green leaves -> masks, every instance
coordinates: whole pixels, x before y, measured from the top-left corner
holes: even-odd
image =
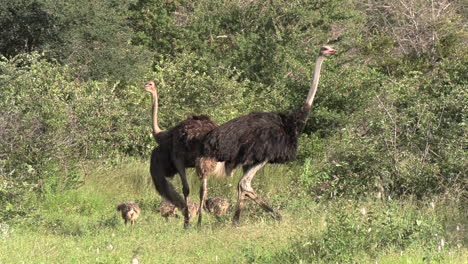
[[[71,68],[47,61],[38,53],[17,56],[9,60],[4,58],[0,63],[1,76],[0,81],[1,92],[0,103],[1,112],[0,147],[1,159],[0,178],[18,190],[12,192],[0,190],[0,200],[16,203],[29,191],[47,191],[52,192],[75,187],[80,183],[80,176],[77,171],[78,161],[102,158],[107,159],[121,153],[132,155],[141,154],[146,141],[150,141],[142,130],[145,115],[141,114],[145,108],[138,105],[124,102],[141,102],[142,94],[126,93],[125,100],[119,97],[114,83],[93,81],[85,82],[77,82],[74,78]],[[17,185],[23,182],[27,185]]]
[[[42,1],[34,0],[15,0],[13,1],[2,1],[0,9],[0,54],[10,57],[23,52],[30,52],[39,48],[47,43],[52,39],[56,38],[58,31],[54,26],[56,22],[56,16],[48,12],[46,7]]]

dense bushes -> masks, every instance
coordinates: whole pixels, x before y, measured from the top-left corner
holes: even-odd
[[[18,202],[22,195],[31,190],[46,191],[54,191],[65,188],[75,187],[79,180],[78,161],[108,159],[120,153],[133,154],[142,152],[150,140],[143,124],[147,116],[143,114],[146,107],[140,107],[143,95],[135,92],[136,87],[129,87],[117,93],[115,83],[91,81],[87,82],[78,82],[74,80],[71,68],[44,60],[40,55],[34,53],[17,56],[10,60],[3,58],[0,62],[0,68],[2,93],[0,98],[1,116],[0,142],[2,157],[1,169],[2,187],[0,191],[0,198],[4,204]]]
[[[335,180],[339,184],[345,183],[356,177],[360,179],[356,185],[342,184],[342,190],[350,189],[354,192],[362,186],[372,183],[392,194],[415,194],[419,196],[430,195],[447,190],[448,186],[461,186],[464,180],[462,174],[466,167],[465,151],[463,145],[451,140],[457,138],[462,139],[466,127],[462,121],[466,115],[464,94],[462,87],[466,87],[466,81],[454,81],[444,73],[440,78],[431,79],[419,72],[413,72],[405,77],[382,82],[382,87],[373,91],[374,95],[368,106],[354,115],[356,121],[346,124],[347,132],[338,144],[343,146],[342,142],[349,142],[343,148],[333,147],[331,151],[330,164],[333,168]],[[441,73],[445,71],[445,62],[437,67],[437,72]],[[333,166],[333,161],[344,165],[340,167]],[[454,158],[458,160],[458,164],[453,163]],[[355,126],[363,123],[363,127]],[[447,90],[447,83],[451,84]]]
[[[134,81],[151,63],[152,53],[137,46],[128,45],[134,33],[126,21],[128,7],[126,3],[122,3],[110,0],[97,2],[88,0],[76,1],[22,0],[12,0],[0,5],[0,54],[9,58],[22,53],[36,51],[44,53],[47,58],[52,58],[66,65],[73,67],[72,73],[75,78],[83,80],[99,80],[110,79],[114,81],[120,80],[122,84]]]
[[[354,74],[346,73],[346,65],[339,71],[344,79],[331,79],[332,84],[325,83],[333,88],[333,93],[325,94],[323,100],[319,97],[310,121],[315,134],[321,135],[322,140],[313,140],[320,146],[308,149],[316,158],[310,160],[312,166],[309,175],[327,182],[331,187],[326,191],[335,195],[362,195],[368,192],[380,192],[392,195],[406,195],[429,196],[450,190],[460,190],[466,182],[466,150],[462,138],[466,136],[466,101],[467,71],[467,57],[458,44],[464,39],[455,29],[462,21],[457,13],[457,6],[441,1],[432,4],[425,1],[412,1],[400,6],[392,2],[386,8],[372,1],[363,9],[368,28],[362,28],[368,41],[361,46],[362,52],[353,58],[364,61],[369,68],[359,67],[352,63]],[[414,21],[409,14],[415,10],[433,12],[433,16],[420,16]],[[395,33],[406,29],[411,37],[405,38]],[[307,149],[302,149],[302,156],[307,156]],[[427,35],[426,29],[432,32],[432,37]],[[455,38],[447,44],[446,38]],[[313,191],[315,187],[309,186],[309,191]],[[375,21],[385,21],[380,24]]]
[[[149,135],[149,96],[138,87],[147,79],[155,79],[160,92],[161,122],[163,128],[168,128],[192,113],[208,113],[219,123],[252,111],[276,111],[289,110],[304,101],[318,48],[325,43],[337,46],[339,55],[325,62],[316,101],[300,144],[299,163],[309,166],[298,180],[305,192],[312,192],[316,183],[328,182],[326,192],[335,195],[358,196],[371,192],[382,192],[391,196],[411,194],[423,197],[466,185],[466,116],[467,56],[464,50],[464,17],[460,15],[456,0],[447,6],[447,1],[409,1],[414,7],[399,6],[391,0],[387,9],[374,0],[364,5],[351,1],[328,0],[324,1],[175,1],[143,0],[120,4],[114,1],[85,1],[56,3],[48,0],[16,0],[0,8],[0,50],[3,56],[0,65],[1,148],[0,155],[0,202],[19,204],[19,198],[30,190],[55,190],[76,186],[81,175],[79,161],[110,160],[117,155],[145,157],[154,145]],[[411,18],[413,8],[429,15]],[[44,32],[35,30],[36,19]],[[35,51],[45,52],[40,57]]]

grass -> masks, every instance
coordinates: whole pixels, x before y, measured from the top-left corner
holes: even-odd
[[[113,169],[98,168],[90,171],[82,188],[57,194],[47,194],[38,206],[36,214],[25,220],[9,226],[8,230],[0,233],[0,263],[129,263],[135,256],[142,263],[371,263],[376,260],[381,263],[467,263],[466,237],[463,231],[466,214],[455,209],[452,204],[436,203],[441,207],[435,209],[412,200],[386,202],[382,201],[350,201],[343,199],[319,202],[306,195],[291,194],[292,187],[288,184],[287,188],[275,184],[280,176],[283,182],[291,182],[297,170],[286,166],[269,166],[254,179],[254,187],[284,214],[282,223],[276,221],[249,201],[240,227],[236,228],[231,225],[230,215],[219,219],[206,214],[203,227],[199,229],[194,225],[186,231],[182,226],[182,219],[163,220],[156,211],[160,198],[154,190],[147,171],[147,164],[134,161],[125,163]],[[136,200],[142,208],[142,214],[134,228],[124,225],[115,208],[118,202]],[[209,180],[210,193],[215,196],[223,196],[235,201],[236,191],[235,186],[240,176],[238,171],[234,178]],[[191,171],[192,200],[197,201],[198,181]],[[447,240],[440,253],[437,249],[439,239],[434,236],[433,231]],[[360,213],[362,207],[368,208],[365,216]],[[462,230],[455,231],[455,225],[461,226]],[[175,185],[181,186],[176,178]]]
[[[180,221],[163,222],[156,214],[143,217],[134,229],[121,225],[114,228],[102,228],[98,233],[89,233],[76,236],[51,234],[44,230],[33,233],[29,230],[24,230],[10,236],[7,244],[2,243],[2,252],[10,252],[0,258],[2,263],[127,263],[135,256],[140,259],[141,263],[195,263],[200,261],[224,263],[243,262],[245,258],[264,254],[263,249],[267,249],[273,252],[287,245],[288,237],[283,234],[298,235],[300,230],[295,230],[286,225],[280,225],[273,223],[256,223],[235,229],[229,225],[208,226],[200,230],[183,230]]]

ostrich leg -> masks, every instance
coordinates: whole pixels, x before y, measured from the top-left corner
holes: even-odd
[[[198,222],[198,226],[201,227],[202,222],[202,218],[203,210],[207,196],[207,181],[208,181],[207,177],[203,177],[202,180],[200,190],[200,198],[199,213]]]
[[[185,166],[181,160],[177,159],[174,163],[177,170],[180,175],[182,183],[182,189],[184,197],[184,201],[185,205],[183,209],[184,219],[184,226],[186,229],[189,225],[190,215],[188,208],[188,198],[190,190],[185,171]]]
[[[281,220],[281,216],[278,212],[274,211],[268,203],[257,195],[251,186],[251,182],[257,171],[263,167],[267,162],[267,161],[262,162],[262,163],[254,165],[247,165],[243,166],[243,170],[244,174],[240,181],[238,185],[238,201],[237,201],[235,214],[233,218],[233,223],[238,226],[242,208],[243,210],[245,196],[247,196],[253,200],[258,204],[266,211],[275,214],[275,218],[278,220]]]

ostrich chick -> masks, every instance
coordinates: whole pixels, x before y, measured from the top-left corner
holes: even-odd
[[[139,206],[135,203],[131,201],[129,202],[120,203],[117,207],[117,211],[121,211],[122,217],[124,220],[126,225],[128,221],[130,221],[132,225],[133,225],[136,220],[139,216],[140,212],[140,210]]]
[[[198,213],[199,209],[199,205],[197,203],[189,201],[187,204],[188,208],[189,216],[189,221],[191,221]]]
[[[206,200],[206,207],[209,212],[215,214],[216,216],[220,216],[225,214],[229,208],[230,207],[230,203],[227,199],[216,197],[212,198],[210,198]]]
[[[168,220],[168,217],[174,217],[178,218],[177,211],[177,207],[169,201],[167,200],[162,200],[160,204],[159,209],[161,216]]]

